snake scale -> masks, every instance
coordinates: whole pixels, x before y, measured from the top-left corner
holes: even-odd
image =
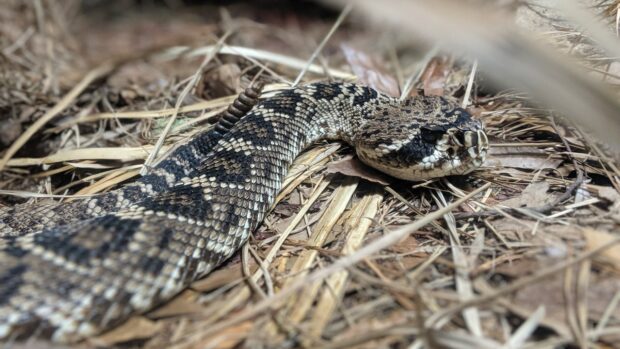
[[[241,120],[227,118],[210,130],[197,135],[139,180],[120,189],[92,198],[59,205],[23,206],[0,210],[0,339],[12,339],[36,336],[64,342],[73,342],[99,333],[120,323],[132,314],[144,312],[171,298],[193,281],[207,274],[238,250],[260,223],[277,195],[290,165],[300,152],[318,140],[341,140],[351,144],[362,161],[388,174],[405,180],[421,180],[448,175],[468,173],[482,164],[488,149],[488,142],[481,123],[464,110],[441,97],[419,96],[400,101],[358,84],[321,82],[285,90],[256,103],[257,93],[250,90],[238,98]]]

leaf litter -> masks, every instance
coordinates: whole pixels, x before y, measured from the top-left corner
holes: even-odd
[[[620,331],[617,229],[620,219],[617,152],[576,119],[564,119],[521,92],[499,89],[474,72],[473,88],[466,87],[474,63],[444,48],[412,44],[362,22],[352,14],[337,24],[338,11],[311,4],[300,12],[293,6],[267,10],[247,4],[179,6],[173,16],[161,16],[167,5],[107,5],[96,0],[81,7],[80,1],[42,1],[22,6],[13,0],[2,3],[0,98],[3,170],[0,174],[0,205],[98,194],[132,180],[162,135],[161,154],[210,126],[235,95],[257,78],[267,83],[266,95],[301,76],[303,82],[354,78],[392,95],[439,94],[456,101],[470,100],[472,113],[486,124],[493,147],[483,168],[466,177],[410,184],[379,174],[360,163],[346,146],[321,144],[305,152],[296,162],[272,211],[241,253],[166,304],[146,314],[134,316],[124,324],[81,345],[153,348],[322,347],[326,348],[527,347],[570,345],[619,347]],[[584,35],[605,36],[598,32],[579,33],[570,23],[561,22],[536,1],[525,1],[516,10],[517,20],[562,52],[574,54],[590,74],[604,78],[610,92],[617,93],[616,64]],[[618,2],[609,0],[591,6],[603,23],[617,27]],[[471,193],[477,194],[453,208],[449,204]],[[550,23],[547,33],[529,23]],[[576,12],[570,18],[580,23],[589,18]],[[429,215],[447,206],[451,209],[430,220]],[[104,31],[92,24],[107,23]],[[164,130],[174,114],[177,120]],[[316,51],[316,61],[306,61]]]

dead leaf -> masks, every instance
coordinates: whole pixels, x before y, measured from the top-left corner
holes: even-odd
[[[195,94],[203,98],[208,99],[229,96],[239,93],[241,90],[240,82],[241,70],[237,64],[229,63],[227,64],[223,64],[205,72],[196,88]]]
[[[414,236],[409,236],[398,243],[389,248],[390,253],[398,254],[402,255],[397,258],[388,258],[378,261],[376,265],[384,276],[390,279],[397,279],[414,269],[428,259],[429,254],[423,252],[411,253],[420,247],[418,241]]]
[[[398,82],[389,74],[385,70],[377,61],[367,54],[352,47],[352,46],[345,44],[340,45],[340,46],[348,63],[357,77],[359,82],[363,83],[377,90],[392,96],[397,97],[400,95]]]
[[[404,253],[409,253],[419,247],[419,243],[417,239],[410,235],[404,238],[400,241],[389,248],[389,250],[399,254]]]
[[[593,185],[589,185],[588,187],[593,190],[597,193],[599,197],[610,202],[615,203],[620,202],[620,194],[616,189],[612,187],[602,186]]]
[[[598,197],[607,201],[611,203],[610,207],[608,208],[609,212],[609,217],[615,221],[616,223],[620,223],[620,194],[615,188],[611,187],[604,186],[600,186],[589,184],[588,188],[596,193]]]
[[[301,204],[295,202],[299,202],[299,196],[295,195],[291,195],[290,199],[294,199],[287,202],[280,202],[273,210],[274,213],[281,215],[285,217],[289,217],[300,211]]]
[[[540,282],[533,283],[518,291],[511,301],[515,305],[522,307],[532,312],[540,305],[544,305],[547,312],[546,318],[552,321],[567,324],[567,316],[566,311],[568,308],[564,294],[564,273],[559,273]],[[591,278],[587,293],[588,315],[589,319],[595,321],[599,320],[617,291],[620,287],[620,281],[616,278],[607,277],[602,279]],[[616,318],[620,318],[620,308],[616,308],[611,316]]]
[[[425,95],[432,95],[443,96],[447,80],[449,75],[452,70],[452,61],[444,57],[434,57],[429,63],[422,75],[421,79]]]
[[[520,242],[530,241],[534,238],[531,233],[532,229],[526,224],[522,224],[521,222],[506,218],[498,218],[489,223],[495,233],[499,236],[504,240],[511,242],[517,241]]]
[[[321,217],[321,213],[315,209],[311,208],[307,213],[307,221],[301,222],[298,226],[294,228],[289,237],[290,238],[294,238],[305,241],[310,237],[305,229],[300,229],[306,226],[306,224],[311,225],[315,223]],[[276,234],[280,234],[287,230],[292,222],[295,220],[298,210],[289,216],[272,223],[272,227]]]
[[[90,342],[97,346],[110,347],[116,344],[134,340],[150,338],[158,332],[161,328],[162,324],[156,322],[148,319],[142,316],[133,316],[121,325],[96,337],[89,339]]]
[[[0,146],[8,146],[12,144],[14,140],[20,136],[22,132],[22,127],[20,121],[14,118],[5,117],[0,124]]]
[[[374,183],[377,183],[383,185],[389,185],[391,181],[387,176],[365,165],[357,158],[349,155],[337,161],[328,164],[326,171],[328,173],[340,173],[347,176],[358,177]]]
[[[610,243],[619,237],[619,235],[607,232],[595,230],[590,228],[583,228],[583,234],[586,240],[586,246],[588,250],[593,250]],[[616,244],[615,246],[610,247],[598,254],[594,258],[595,260],[610,265],[619,270],[620,270],[620,244]]]
[[[212,272],[205,278],[192,283],[190,286],[193,290],[200,292],[207,292],[244,278],[241,261],[234,264],[227,264],[223,265],[218,269]],[[258,266],[254,260],[250,258],[249,264],[250,272],[253,273],[258,269]]]
[[[517,278],[525,276],[532,273],[532,271],[539,270],[544,267],[545,263],[544,261],[536,258],[524,258],[520,257],[522,258],[514,261],[510,260],[503,263],[495,268],[496,272],[516,279]]]
[[[187,289],[168,302],[148,313],[148,317],[151,319],[190,314],[202,311],[202,306],[197,301],[200,293]]]
[[[130,101],[137,96],[137,92],[132,90],[130,86],[140,86],[157,85],[168,78],[162,73],[161,69],[145,61],[140,61],[136,60],[129,64],[125,64],[118,68],[117,72],[111,75],[107,80],[111,90],[114,91],[124,91],[124,93],[133,93],[133,96],[123,95],[126,101]]]
[[[535,182],[531,183],[522,191],[520,195],[510,199],[502,201],[501,204],[506,206],[515,208],[522,207],[539,207],[553,201],[554,197],[548,193],[549,188],[549,184],[545,180],[540,182]]]
[[[529,147],[491,147],[489,150],[489,154],[482,166],[485,167],[489,167],[506,168],[504,167],[536,170],[548,168],[553,169],[557,168],[563,161],[561,160],[552,158],[549,154],[542,150]]]
[[[93,347],[82,344],[72,344],[50,343],[49,341],[34,339],[31,338],[26,341],[20,342],[13,342],[9,344],[2,344],[6,347],[12,349],[90,349]]]
[[[229,327],[221,331],[216,335],[205,339],[187,348],[202,348],[225,349],[234,348],[243,340],[245,339],[255,323],[252,321],[246,321],[234,326]]]

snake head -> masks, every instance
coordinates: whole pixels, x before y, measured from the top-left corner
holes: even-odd
[[[385,173],[401,179],[418,181],[451,175],[462,175],[470,172],[483,164],[489,146],[482,122],[473,118],[466,110],[452,104],[440,97],[417,97],[412,108],[410,102],[402,109],[416,111],[409,113],[402,113],[391,118],[389,122],[365,124],[362,137],[356,137],[355,148],[360,159],[365,163]]]

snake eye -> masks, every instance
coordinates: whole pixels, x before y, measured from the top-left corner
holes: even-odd
[[[422,140],[428,143],[435,143],[444,136],[445,132],[444,130],[436,129],[422,128],[420,129]]]

